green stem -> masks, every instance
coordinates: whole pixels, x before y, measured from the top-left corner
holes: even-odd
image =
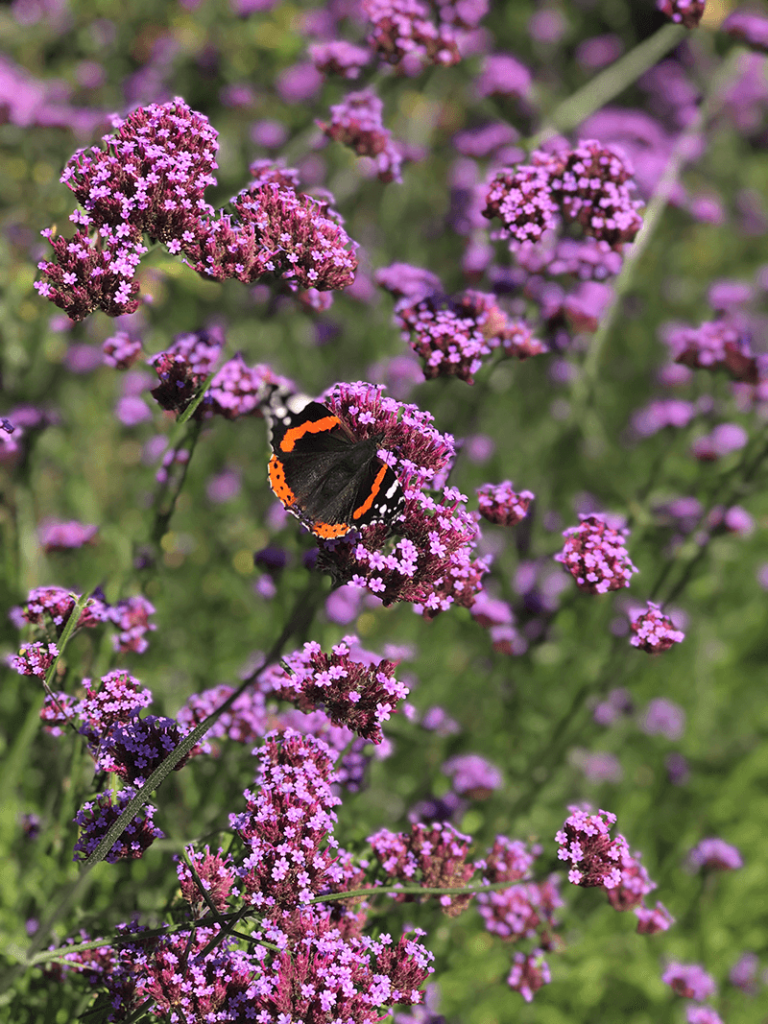
[[[152,541],[157,545],[168,529],[171,520],[174,514],[179,496],[184,485],[193,454],[200,436],[202,426],[201,422],[196,421],[173,450],[174,460],[168,467],[169,473],[176,461],[176,457],[181,450],[186,447],[188,452],[188,459],[182,464],[174,489],[163,510],[159,507],[165,492],[165,488],[158,493],[158,506],[152,532]]]
[[[531,149],[537,148],[544,142],[556,135],[576,127],[635,82],[642,74],[653,66],[685,37],[686,29],[676,25],[666,25],[600,73],[556,107],[546,120],[544,126],[527,142]]]

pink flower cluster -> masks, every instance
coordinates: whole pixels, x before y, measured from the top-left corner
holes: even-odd
[[[357,637],[347,636],[338,644],[334,645],[330,654],[324,654],[319,644],[313,641],[305,644],[303,650],[284,658],[284,667],[279,667],[265,675],[264,681],[277,696],[295,703],[300,710],[308,713],[320,707],[334,725],[343,725],[361,737],[378,745],[383,741],[382,725],[398,710],[397,704],[407,697],[409,688],[394,678],[395,663],[384,658],[369,664],[352,651],[357,642]]]
[[[487,559],[472,558],[480,534],[475,520],[465,507],[466,497],[450,486],[432,490],[437,475],[446,472],[455,454],[453,438],[435,431],[431,414],[383,396],[383,388],[360,382],[353,384],[338,384],[324,399],[329,408],[361,439],[374,436],[380,439],[379,455],[393,468],[406,495],[404,514],[393,526],[397,536],[390,538],[386,524],[373,524],[362,531],[358,539],[344,539],[322,543],[317,565],[331,573],[336,580],[364,587],[388,605],[400,601],[412,602],[419,613],[430,619],[455,603],[470,608],[489,564]]]
[[[333,40],[309,45],[309,54],[317,70],[327,75],[335,75],[350,79],[357,79],[362,68],[368,64],[372,56],[371,51],[367,48],[355,45],[344,40]]]
[[[481,515],[490,522],[498,525],[509,526],[517,525],[527,514],[530,504],[536,496],[530,491],[514,492],[511,481],[504,481],[499,484],[486,484],[477,490],[479,510]]]
[[[633,635],[630,639],[630,644],[649,653],[657,653],[670,649],[674,643],[681,643],[686,635],[681,631],[676,629],[671,619],[662,612],[660,605],[647,601],[647,611],[632,619],[630,624]]]
[[[405,62],[408,67],[415,70],[427,64],[452,65],[461,59],[454,30],[458,22],[456,10],[451,3],[438,6],[438,20],[434,20],[429,5],[421,0],[363,0],[363,10],[371,25],[367,43],[382,60],[395,65]]]
[[[600,886],[608,890],[616,888],[622,883],[622,864],[629,853],[626,841],[621,834],[612,839],[610,829],[616,821],[616,815],[602,810],[592,814],[577,807],[570,807],[571,814],[554,837],[559,845],[558,859],[570,862],[569,880],[574,884],[586,887]]]
[[[411,834],[393,833],[384,829],[368,837],[374,856],[387,877],[401,881],[408,885],[418,885],[429,888],[451,888],[467,885],[476,868],[466,861],[472,837],[463,835],[446,821],[428,825],[418,822],[412,824]],[[437,897],[445,913],[451,917],[457,916],[465,910],[472,898],[471,894],[457,896],[443,895]],[[408,902],[428,898],[404,894],[397,900]]]
[[[30,676],[36,676],[44,680],[48,671],[54,663],[59,654],[59,648],[53,643],[34,642],[22,644],[18,654],[8,658],[8,666],[21,675]]]
[[[78,151],[69,162],[61,178],[72,190],[83,208],[70,216],[78,228],[74,238],[54,237],[51,231],[42,232],[51,242],[56,260],[39,263],[44,278],[35,285],[39,293],[66,311],[71,320],[80,320],[99,308],[111,316],[133,313],[139,306],[139,284],[135,277],[141,256],[146,252],[143,237],[165,244],[172,255],[184,255],[197,272],[216,281],[231,277],[250,283],[263,277],[282,277],[294,285],[321,290],[343,288],[353,280],[356,264],[353,244],[327,205],[276,181],[256,185],[240,193],[233,202],[234,214],[217,214],[204,199],[205,188],[215,184],[217,134],[204,116],[191,110],[181,98],[137,109],[124,120],[116,119],[114,133],[103,138],[107,148]]]
[[[348,93],[340,104],[331,106],[331,122],[317,121],[318,125],[328,138],[351,147],[357,155],[374,158],[379,180],[385,183],[402,181],[400,170],[402,159],[401,152],[382,122],[383,103],[371,88],[360,91]]]
[[[488,218],[499,217],[503,225],[502,236],[516,244],[540,241],[544,233],[557,227],[559,216],[567,223],[578,223],[585,235],[606,243],[617,252],[634,239],[643,222],[637,211],[640,203],[631,199],[630,192],[634,185],[626,158],[611,146],[604,146],[596,140],[581,140],[575,148],[548,153],[540,150],[532,152],[530,164],[503,169],[497,173],[489,188],[483,213]]]
[[[657,0],[657,8],[675,23],[681,24],[689,30],[697,27],[704,13],[706,0]]]
[[[555,560],[563,564],[575,579],[580,590],[594,594],[600,594],[630,586],[631,575],[639,570],[632,563],[623,541],[630,534],[626,528],[619,530],[609,526],[601,515],[580,515],[581,523],[578,527],[570,527],[562,533],[567,539],[563,551],[554,556]]]
[[[98,533],[98,526],[90,524],[84,524],[74,520],[65,522],[52,519],[45,519],[38,528],[38,534],[41,545],[46,552],[61,551],[77,548],[94,542]]]
[[[693,368],[714,369],[726,369],[735,380],[749,384],[756,384],[768,375],[768,370],[763,361],[753,353],[749,338],[732,323],[723,318],[704,322],[697,328],[684,325],[667,330],[665,340],[670,347],[675,362]]]

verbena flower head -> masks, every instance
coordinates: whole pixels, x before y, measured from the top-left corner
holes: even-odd
[[[526,242],[538,242],[546,232],[555,229],[557,225],[558,206],[553,195],[547,165],[535,162],[497,171],[486,196],[486,205],[482,214],[489,219],[497,216],[504,226],[499,236],[508,239],[517,246]]]
[[[652,935],[668,930],[676,921],[663,904],[657,901],[655,909],[651,909],[641,905],[635,908],[634,912],[638,920],[637,933]]]
[[[168,349],[150,358],[149,362],[154,368],[160,381],[151,393],[162,409],[177,412],[183,410],[192,398],[195,391],[211,372],[218,361],[224,342],[222,333],[203,330],[177,335]]]
[[[744,865],[739,850],[716,836],[701,841],[690,852],[688,856],[688,864],[696,870],[717,870],[722,871],[739,869]]]
[[[95,747],[114,724],[126,722],[152,703],[153,696],[150,690],[142,687],[140,681],[124,670],[113,670],[101,678],[98,688],[92,686],[90,678],[82,680],[86,695],[76,704],[76,713],[82,723],[81,730]]]
[[[449,21],[436,23],[432,18],[430,8],[419,0],[363,0],[362,8],[371,25],[367,41],[370,47],[387,63],[398,65],[406,59],[410,62],[417,61],[421,65],[431,64],[452,65],[461,59],[453,29]]]
[[[665,698],[654,698],[649,704],[639,723],[642,731],[649,735],[663,735],[668,739],[674,741],[681,738],[685,730],[686,718],[685,711],[677,704]]]
[[[107,365],[117,369],[125,370],[130,368],[141,357],[143,350],[141,340],[132,336],[126,331],[117,331],[114,335],[107,339],[102,344],[103,362]]]
[[[641,853],[630,854],[628,849],[622,853],[619,863],[621,878],[619,884],[607,890],[608,899],[615,910],[622,911],[634,909],[643,903],[646,895],[653,891],[657,886],[650,878],[646,869],[640,862]]]
[[[696,1006],[690,1005],[686,1007],[686,1016],[687,1024],[724,1024],[723,1020],[717,1012],[710,1006]]]
[[[210,848],[206,846],[203,850],[196,851],[189,846],[185,852],[195,871],[209,902],[221,913],[226,909],[235,880],[235,867],[231,857],[219,849],[215,855],[210,852]],[[187,861],[178,857],[177,874],[183,898],[194,911],[204,911],[207,907],[204,897]]]
[[[394,679],[395,663],[386,659],[375,660],[371,665],[360,660],[360,655],[351,651],[358,639],[348,635],[327,654],[323,653],[319,644],[309,641],[302,650],[284,658],[284,668],[278,667],[265,676],[264,682],[280,697],[295,702],[300,710],[309,712],[320,706],[333,724],[346,726],[363,738],[377,744],[383,741],[382,724],[398,709],[397,705],[409,694],[408,687]]]
[[[555,874],[541,883],[529,881],[530,869],[541,850],[537,847],[529,849],[522,842],[499,836],[486,857],[475,866],[482,872],[483,883],[491,884],[502,881],[515,883],[504,889],[477,894],[478,909],[489,932],[509,941],[533,939],[544,948],[552,948],[556,926],[555,911],[564,905],[559,893],[559,876]]]
[[[706,0],[657,0],[657,8],[675,23],[681,24],[689,30],[697,27],[704,13]]]
[[[8,663],[10,667],[21,675],[35,676],[43,680],[59,654],[59,648],[53,643],[34,642],[22,644],[18,655],[8,657]]]
[[[498,484],[487,483],[477,489],[479,510],[482,517],[494,524],[506,526],[513,526],[520,522],[527,514],[530,504],[536,496],[531,492],[527,490],[518,493],[513,490],[511,481],[503,481]]]
[[[375,857],[386,875],[410,885],[419,885],[429,888],[445,888],[458,887],[468,884],[475,870],[474,866],[466,861],[472,838],[462,834],[446,821],[428,825],[417,822],[412,824],[411,834],[396,834],[384,829],[367,838]],[[451,917],[458,916],[470,904],[472,893],[460,896],[440,895],[438,899],[444,913]],[[405,894],[397,900],[408,902],[421,899],[419,897]]]
[[[568,879],[574,884],[586,887],[601,886],[608,890],[616,888],[622,882],[621,865],[629,853],[626,841],[621,834],[611,839],[610,830],[616,820],[616,815],[599,809],[595,815],[576,807],[570,807],[571,814],[555,837],[559,845],[558,859],[571,862]]]
[[[604,518],[598,514],[580,515],[581,523],[578,527],[570,527],[562,533],[567,539],[563,551],[554,556],[555,561],[562,563],[575,579],[580,590],[594,594],[602,594],[629,586],[632,574],[639,571],[632,562],[623,541],[629,534],[629,530],[625,528],[618,530],[608,525]]]
[[[148,648],[148,642],[145,638],[145,633],[157,630],[157,626],[149,621],[149,617],[155,613],[155,607],[141,594],[127,599],[119,601],[108,609],[108,619],[116,625],[118,632],[113,638],[113,645],[116,652],[123,653],[129,652],[142,653]]]
[[[474,799],[485,799],[495,790],[501,787],[503,779],[500,771],[486,759],[477,754],[456,755],[444,763],[441,770],[451,778],[453,790],[458,794],[468,796]]]
[[[713,995],[717,989],[714,980],[699,964],[688,965],[677,963],[671,963],[666,969],[662,977],[662,981],[670,986],[677,995],[688,999],[703,1000]]]
[[[721,31],[745,44],[751,49],[759,53],[768,53],[768,19],[755,12],[737,9],[728,15],[720,27]]]
[[[141,719],[135,712],[129,719],[114,722],[100,739],[96,766],[98,770],[115,774],[133,784],[143,785],[152,773],[181,741],[182,734],[177,721],[166,717],[150,715]],[[174,766],[174,770],[180,770],[189,758],[188,753]]]
[[[473,86],[480,97],[488,96],[522,98],[526,97],[529,93],[532,81],[532,76],[528,68],[511,55],[502,53],[490,54],[483,59],[480,73]]]
[[[549,968],[544,958],[543,950],[538,949],[529,954],[518,952],[514,954],[513,965],[506,982],[512,990],[519,992],[527,1002],[532,1002],[535,992],[552,980]]]
[[[348,93],[342,102],[331,107],[331,122],[316,122],[327,137],[352,148],[357,155],[374,158],[379,180],[385,183],[402,181],[400,170],[402,155],[388,130],[384,128],[382,121],[383,101],[369,88],[361,91]]]
[[[310,45],[309,54],[316,68],[324,74],[341,76],[347,79],[355,79],[359,77],[361,69],[369,63],[372,55],[370,49],[352,44],[344,40],[333,40]]]
[[[361,439],[373,436],[381,439],[379,454],[394,470],[407,497],[402,517],[392,525],[396,535],[390,536],[386,524],[374,524],[363,529],[359,538],[321,543],[318,566],[331,572],[339,582],[351,582],[372,592],[386,605],[399,601],[409,601],[428,619],[455,604],[470,608],[489,560],[472,558],[479,536],[477,524],[465,507],[466,497],[451,487],[435,488],[435,481],[448,470],[455,453],[453,438],[434,429],[432,416],[413,405],[404,405],[384,396],[380,387],[361,382],[336,385],[323,401]]]
[[[30,591],[26,605],[11,609],[9,616],[17,628],[22,628],[26,622],[47,630],[52,629],[56,636],[60,636],[79,598],[78,594],[60,587],[53,586],[36,588]],[[108,620],[109,606],[96,596],[90,598],[81,612],[76,628],[91,628]]]
[[[630,644],[649,653],[656,653],[670,649],[674,644],[682,642],[685,636],[683,632],[676,629],[670,617],[664,614],[657,603],[647,601],[647,611],[632,619],[630,625],[633,634],[630,639]]]
[[[736,380],[752,384],[758,383],[758,363],[748,337],[726,318],[706,321],[696,328],[684,325],[669,328],[663,332],[664,341],[669,345],[674,362],[693,368],[714,369],[725,369]]]
[[[216,373],[203,401],[203,409],[212,408],[213,412],[231,420],[246,415],[261,415],[260,408],[273,384],[291,388],[292,382],[276,374],[265,364],[257,364],[252,367],[247,366],[241,354],[237,353],[232,359],[226,361]]]
[[[757,982],[760,965],[759,957],[755,954],[750,952],[744,952],[729,972],[729,982],[747,995],[755,995],[757,991]]]
[[[97,525],[84,524],[74,520],[64,522],[53,519],[45,519],[38,528],[38,536],[42,547],[48,553],[54,551],[62,551],[81,547],[94,542],[99,529]]]
[[[56,737],[63,735],[66,725],[70,723],[74,724],[76,713],[76,702],[72,696],[62,691],[50,694],[46,694],[44,702],[40,712],[40,720],[43,724],[44,731]]]
[[[117,793],[110,790],[99,795],[95,800],[84,803],[74,819],[80,829],[80,834],[75,846],[74,861],[84,861],[90,856],[109,829],[119,818],[125,807],[137,791],[129,787]],[[113,864],[120,860],[140,858],[155,839],[163,837],[164,833],[152,823],[156,809],[147,802],[140,810],[115,843],[104,859]]]
[[[415,303],[432,294],[441,294],[443,290],[442,284],[439,278],[429,270],[403,263],[394,263],[387,267],[381,268],[376,271],[374,277],[376,284],[397,299],[408,299]]]
[[[333,878],[334,851],[338,845],[332,834],[337,819],[333,808],[341,802],[330,787],[334,779],[332,750],[321,740],[288,729],[282,733],[269,733],[259,753],[258,793],[246,792],[247,810],[230,818],[230,824],[251,850],[239,871],[245,902],[264,909],[278,905],[296,905],[327,889]]]

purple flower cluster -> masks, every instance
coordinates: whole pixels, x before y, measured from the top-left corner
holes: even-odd
[[[577,807],[569,807],[571,813],[555,837],[559,845],[558,859],[570,862],[569,879],[573,884],[588,887],[600,886],[610,891],[622,884],[622,865],[629,852],[626,841],[620,833],[614,839],[610,835],[610,829],[616,821],[616,815],[602,810],[592,814]]]
[[[352,148],[357,155],[374,158],[379,180],[385,183],[402,181],[400,170],[402,155],[388,130],[384,128],[382,121],[383,103],[371,88],[360,91],[348,93],[340,104],[331,106],[331,122],[317,121],[318,125],[329,139],[339,142]]]
[[[742,858],[737,848],[718,838],[712,837],[701,841],[689,852],[688,863],[694,870],[713,870],[717,871],[736,870],[743,866]]]
[[[477,754],[455,755],[443,764],[442,771],[451,778],[453,791],[458,794],[478,800],[487,798],[495,790],[501,787],[503,781],[501,773],[497,768],[484,758]]]
[[[544,958],[544,950],[537,949],[527,955],[519,951],[514,954],[512,967],[507,979],[507,983],[512,990],[520,992],[526,1002],[531,1002],[536,992],[551,980],[550,968]]]
[[[309,45],[309,54],[317,70],[324,74],[340,76],[346,79],[357,79],[362,68],[370,62],[372,52],[367,48],[355,45],[344,40],[331,40],[330,41]]]
[[[633,241],[642,224],[638,209],[640,202],[631,199],[630,192],[634,186],[631,168],[622,154],[612,146],[605,146],[595,140],[581,140],[575,148],[548,153],[538,150],[531,155],[531,163],[503,169],[496,174],[487,193],[484,214],[487,218],[499,217],[503,224],[503,235],[517,245],[528,242],[538,242],[547,231],[556,228],[559,215],[567,223],[579,223],[585,236],[606,242],[610,248],[620,253],[625,243]]]
[[[488,483],[477,489],[479,510],[481,515],[490,522],[498,525],[509,526],[517,525],[527,514],[530,504],[536,496],[530,491],[514,492],[511,481],[504,481],[499,484]]]
[[[358,539],[344,539],[322,543],[317,564],[342,582],[351,582],[372,592],[386,605],[399,601],[412,602],[419,613],[430,619],[455,603],[470,608],[489,561],[472,557],[480,534],[475,520],[465,507],[466,497],[450,486],[428,491],[438,477],[448,470],[455,453],[453,439],[435,430],[432,416],[412,405],[404,405],[382,395],[382,388],[360,382],[337,385],[324,399],[329,408],[361,439],[374,436],[380,439],[379,455],[393,468],[407,497],[402,518],[395,525],[397,537],[390,538],[386,524],[374,524],[363,529]]]
[[[141,356],[143,350],[141,340],[132,336],[126,331],[120,330],[102,343],[103,360],[105,364],[117,369],[128,370]]]
[[[367,40],[369,45],[382,60],[394,65],[404,63],[407,69],[417,69],[427,64],[450,65],[457,63],[461,58],[454,29],[457,24],[457,13],[452,4],[438,5],[439,20],[435,21],[429,6],[421,0],[363,0],[363,10],[371,25]]]
[[[44,679],[59,654],[59,648],[53,643],[34,642],[22,644],[18,655],[10,656],[8,660],[9,667],[21,675],[38,677]]]
[[[75,846],[74,861],[84,861],[89,857],[109,829],[119,818],[127,804],[135,794],[135,789],[128,788],[116,793],[110,790],[100,794],[95,800],[87,802],[78,811],[75,820],[80,829],[80,834]],[[162,838],[164,833],[152,824],[156,809],[150,804],[146,803],[117,840],[105,858],[108,863],[115,863],[121,860],[140,858],[156,838]]]
[[[706,0],[657,0],[657,9],[663,13],[672,21],[690,29],[696,28],[704,14]]]
[[[35,288],[77,321],[99,308],[112,317],[135,312],[139,305],[136,271],[145,249],[143,237],[165,244],[172,255],[183,255],[197,272],[213,281],[233,277],[249,283],[266,276],[284,278],[292,284],[324,290],[344,287],[353,280],[356,263],[353,244],[327,205],[274,180],[247,188],[233,200],[233,214],[217,214],[204,199],[205,188],[215,184],[217,134],[206,119],[179,99],[138,109],[123,120],[115,119],[115,133],[104,137],[106,149],[79,150],[68,163],[61,180],[71,188],[83,208],[71,215],[78,228],[72,240],[55,236],[47,230],[56,259],[38,264],[44,275]]]
[[[562,533],[567,539],[563,551],[554,556],[555,560],[563,564],[575,579],[580,590],[594,594],[600,594],[630,586],[631,575],[639,570],[632,563],[623,541],[630,534],[626,528],[618,530],[608,525],[602,515],[580,515],[581,523],[578,527],[570,527]]]
[[[160,382],[150,393],[164,410],[179,412],[184,409],[197,389],[206,379],[216,365],[225,340],[221,332],[200,331],[176,335],[170,347],[147,360],[155,369]]]
[[[466,861],[472,837],[463,835],[446,821],[428,825],[417,822],[412,824],[411,834],[393,833],[384,829],[368,837],[374,856],[387,877],[401,881],[409,885],[419,885],[430,888],[449,888],[467,885],[475,870],[475,865]],[[451,917],[458,916],[466,909],[472,898],[471,893],[459,896],[442,895],[438,898],[444,913]],[[427,898],[404,894],[397,900],[407,902]]]
[[[696,328],[684,325],[667,330],[664,339],[669,346],[675,362],[692,368],[725,369],[735,380],[749,384],[756,384],[768,374],[768,369],[760,358],[753,353],[748,337],[726,318],[706,321]]]
[[[94,542],[99,529],[97,525],[87,525],[74,520],[64,522],[53,519],[46,519],[38,526],[38,535],[41,545],[46,553],[68,550],[81,547]]]
[[[669,985],[676,995],[689,999],[704,1000],[714,994],[716,990],[714,979],[698,964],[687,965],[673,962],[666,969],[662,977],[662,981]]]
[[[728,15],[720,27],[723,32],[745,44],[751,49],[759,53],[768,53],[768,19],[755,12],[737,9]]]
[[[184,860],[178,858],[177,873],[182,896],[194,911],[200,911],[209,902],[220,914],[226,909],[236,879],[234,862],[229,855],[225,855],[221,849],[215,854],[211,854],[210,849],[207,845],[204,850],[196,851],[189,846],[185,851],[191,865]],[[204,892],[202,894],[192,871],[193,867]]]
[[[131,652],[138,653],[144,653],[148,646],[148,642],[145,638],[146,633],[156,630],[157,626],[149,621],[149,616],[155,614],[155,607],[141,594],[127,599],[119,601],[115,605],[108,608],[108,619],[115,625],[119,632],[113,639],[113,645],[116,652],[123,653]]]
[[[632,619],[630,624],[633,635],[630,639],[630,644],[649,653],[657,653],[670,649],[674,643],[681,643],[686,635],[681,631],[676,629],[671,619],[662,612],[660,605],[647,601],[647,611]]]
[[[397,704],[408,696],[409,688],[394,678],[395,663],[386,659],[369,662],[360,660],[362,654],[351,650],[357,643],[357,637],[347,636],[327,654],[323,653],[319,644],[312,642],[305,643],[303,650],[284,658],[284,666],[269,672],[264,679],[278,697],[294,702],[301,711],[310,712],[320,707],[334,725],[343,725],[364,739],[379,745],[383,741],[382,725],[398,709]]]

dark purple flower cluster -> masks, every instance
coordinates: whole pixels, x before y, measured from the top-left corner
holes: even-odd
[[[675,362],[692,368],[717,369],[726,369],[735,380],[749,384],[756,384],[762,379],[768,378],[768,368],[760,358],[753,353],[748,335],[739,330],[727,317],[705,322],[697,328],[686,326],[675,327],[665,332],[665,341],[669,346]]]
[[[186,334],[177,335],[169,348],[150,358],[149,363],[154,367],[160,382],[151,392],[161,408],[171,411],[180,411],[187,405],[196,390],[206,379],[218,360],[224,341],[222,333],[203,330]]]
[[[395,663],[386,659],[361,661],[362,652],[352,651],[357,642],[357,637],[347,636],[339,644],[334,645],[330,654],[324,654],[316,642],[305,643],[304,649],[284,658],[284,665],[268,673],[264,680],[279,697],[294,702],[300,710],[308,713],[319,707],[334,725],[343,725],[364,739],[379,745],[383,741],[382,724],[400,709],[396,706],[408,696],[409,688],[394,678]]]
[[[660,605],[647,601],[647,610],[636,618],[632,619],[630,625],[633,634],[630,639],[630,644],[649,653],[657,653],[670,649],[674,643],[681,643],[686,635],[681,631],[676,629],[671,619],[662,612]]]
[[[475,870],[474,864],[466,862],[472,838],[462,834],[447,822],[437,822],[430,825],[417,822],[412,825],[410,834],[394,833],[384,829],[368,837],[375,858],[386,876],[408,884],[431,888],[451,888],[468,884]],[[471,893],[459,896],[442,895],[438,898],[444,913],[451,917],[457,916],[466,909],[472,898]],[[430,898],[404,894],[397,897],[398,901],[410,902]]]
[[[117,369],[127,370],[140,358],[143,350],[141,340],[131,335],[126,331],[120,330],[102,343],[103,360],[105,364]]]
[[[480,534],[475,520],[465,507],[466,497],[450,486],[428,491],[438,477],[447,471],[455,454],[453,439],[435,430],[432,416],[412,405],[404,405],[382,395],[382,388],[361,382],[353,384],[340,384],[324,397],[327,405],[361,439],[374,436],[380,439],[379,455],[393,468],[407,497],[402,518],[395,524],[396,536],[391,538],[386,524],[374,524],[363,529],[359,537],[322,543],[317,565],[333,574],[337,580],[363,587],[379,597],[386,606],[398,601],[412,602],[419,613],[430,619],[455,603],[470,608],[489,564],[487,559],[472,558]]]
[[[490,522],[498,525],[509,526],[517,525],[527,514],[530,504],[536,496],[530,491],[514,492],[511,481],[504,481],[499,484],[488,483],[477,489],[479,510],[481,515]]]
[[[594,594],[600,594],[630,586],[631,575],[639,570],[632,563],[623,541],[630,534],[626,528],[619,530],[609,526],[601,515],[580,515],[581,522],[578,527],[570,527],[562,533],[567,539],[563,551],[554,556],[555,560],[563,564],[575,579],[580,590]]]
[[[143,785],[152,773],[181,741],[183,735],[177,722],[170,718],[151,715],[140,719],[137,708],[127,720],[113,722],[101,738],[96,765],[97,770],[112,773],[132,784]],[[174,770],[180,770],[189,758],[188,754],[175,765]]]
[[[385,183],[402,181],[400,170],[403,155],[382,122],[383,103],[371,88],[347,94],[342,102],[331,107],[331,122],[317,121],[318,125],[327,137],[352,148],[357,155],[374,159],[379,180]]]
[[[633,240],[643,223],[637,209],[640,203],[631,199],[630,191],[634,186],[631,167],[617,149],[594,140],[581,140],[575,148],[548,153],[537,149],[531,156],[531,163],[503,169],[497,173],[489,189],[483,214],[488,218],[499,217],[504,225],[503,235],[516,244],[540,241],[545,232],[556,228],[559,215],[567,223],[579,223],[585,236],[591,237],[620,253],[624,244]]]
[[[118,820],[124,809],[136,792],[132,787],[116,793],[111,790],[101,793],[95,800],[84,803],[74,819],[81,830],[75,846],[74,861],[84,861],[90,856],[111,826]],[[164,833],[152,824],[156,809],[147,802],[123,832],[104,859],[111,864],[121,860],[140,858],[156,838],[162,838]]]
[[[38,526],[38,535],[41,545],[46,553],[68,550],[81,547],[94,542],[99,529],[97,525],[87,525],[75,520],[64,522],[52,519],[46,519]]]
[[[332,40],[309,45],[309,54],[317,70],[327,75],[334,75],[343,77],[347,79],[357,79],[362,68],[370,62],[372,52],[367,48],[355,45],[344,40]]]
[[[59,648],[53,643],[34,642],[21,645],[18,655],[10,656],[8,660],[9,666],[21,675],[34,676],[44,679],[59,654]]]
[[[453,65],[461,60],[454,29],[456,22],[452,5],[448,4],[439,7],[439,20],[434,20],[429,5],[421,0],[363,0],[363,11],[372,25],[368,37],[368,43],[381,59],[391,64],[398,65],[404,62],[407,68],[415,70],[428,64]]]
[[[571,814],[554,837],[559,845],[558,859],[570,862],[569,881],[576,885],[587,887],[602,887],[609,891],[621,885],[623,859],[629,856],[629,851],[625,838],[619,834],[613,839],[610,835],[610,829],[616,821],[616,815],[602,810],[592,814],[577,807],[570,807]]]
[[[680,24],[689,29],[697,28],[704,13],[706,0],[657,0],[657,8],[674,22]]]
[[[723,871],[740,869],[744,864],[737,848],[717,837],[710,837],[701,841],[690,852],[688,858],[689,866],[696,870],[714,870]]]
[[[320,290],[342,288],[352,281],[356,267],[354,246],[328,205],[274,181],[244,190],[233,201],[234,214],[216,214],[203,198],[206,187],[215,184],[217,134],[206,119],[179,99],[138,109],[123,120],[116,120],[116,132],[104,137],[106,150],[77,151],[61,176],[84,208],[71,216],[78,228],[73,239],[55,238],[47,230],[56,259],[38,264],[45,277],[35,285],[39,293],[66,311],[71,320],[80,320],[99,308],[111,316],[135,312],[139,305],[136,269],[145,250],[143,237],[165,244],[171,254],[184,256],[197,272],[213,281],[234,277],[248,283],[263,277],[281,277],[296,285]]]
[[[720,27],[723,32],[745,44],[751,49],[759,53],[768,53],[768,19],[753,11],[737,9],[728,15]]]

